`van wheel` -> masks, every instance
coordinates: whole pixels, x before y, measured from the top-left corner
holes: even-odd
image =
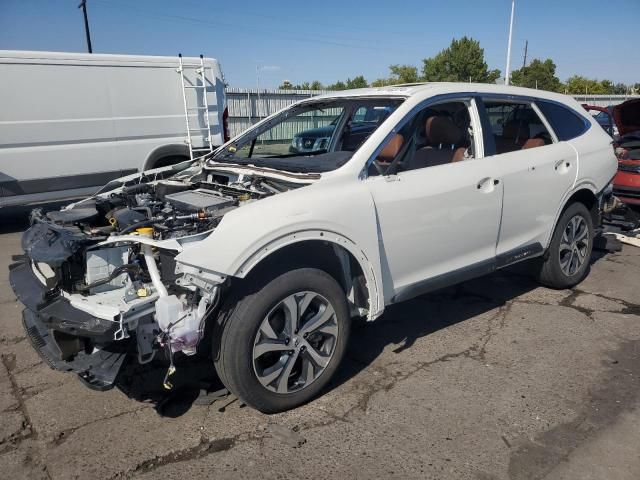
[[[247,291],[235,304],[224,308],[219,316],[214,331],[213,354],[216,369],[224,385],[245,403],[265,413],[281,412],[308,402],[322,390],[333,376],[344,355],[350,331],[350,320],[346,297],[341,287],[330,275],[318,269],[302,268],[284,273]]]
[[[594,230],[592,216],[584,204],[580,203],[573,203],[563,212],[557,224],[546,256],[539,270],[538,279],[542,284],[551,288],[560,289],[569,288],[581,282],[587,276],[590,266],[590,260],[593,247]]]

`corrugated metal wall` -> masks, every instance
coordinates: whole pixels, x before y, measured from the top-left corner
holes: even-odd
[[[229,115],[229,128],[232,137],[242,132],[258,121],[300,100],[330,92],[324,91],[302,90],[265,90],[233,88],[227,88],[227,99]],[[309,128],[314,128],[311,122]]]
[[[633,98],[640,98],[640,95],[572,95],[579,103],[592,105],[604,107],[611,105],[616,105],[622,103],[627,100]]]
[[[227,98],[229,113],[229,129],[232,137],[242,132],[258,121],[300,100],[330,92],[326,91],[304,90],[265,90],[233,88],[227,88]],[[616,105],[630,98],[640,98],[640,96],[618,95],[575,95],[577,102],[600,106]],[[317,117],[309,119],[309,128],[325,125],[333,118],[328,116],[325,122]],[[279,132],[286,137],[287,132]],[[297,127],[295,131],[301,131]]]

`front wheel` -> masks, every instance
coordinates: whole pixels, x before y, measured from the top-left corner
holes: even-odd
[[[547,254],[539,270],[538,279],[545,286],[558,289],[569,288],[581,282],[588,274],[593,246],[594,228],[591,214],[583,203],[574,203],[564,210],[557,224]]]
[[[337,282],[324,271],[308,268],[302,268],[287,272],[263,284],[261,289],[241,295],[238,301],[221,312],[214,334],[218,339],[214,344],[213,354],[216,370],[226,387],[247,404],[265,413],[275,413],[293,408],[309,401],[326,386],[343,358],[350,330],[350,318],[345,293]]]

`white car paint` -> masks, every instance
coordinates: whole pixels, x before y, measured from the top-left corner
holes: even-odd
[[[521,88],[479,84],[448,84],[444,83],[339,92],[325,97],[376,97],[401,96],[407,98],[355,153],[349,162],[307,187],[277,195],[229,212],[215,230],[205,240],[185,246],[176,261],[224,276],[245,277],[254,265],[276,249],[311,236],[348,246],[366,273],[370,299],[369,319],[377,317],[396,296],[413,284],[494,258],[498,255],[535,242],[547,247],[558,215],[569,197],[580,189],[586,189],[595,194],[605,188],[615,174],[617,163],[606,134],[599,128],[590,128],[576,139],[536,148],[382,177],[367,178],[362,172],[367,162],[386,139],[393,135],[399,122],[419,105],[444,95],[507,95],[550,100],[581,112],[579,104],[565,95]],[[584,118],[594,126],[598,123],[585,113]],[[318,101],[317,97],[300,103]]]

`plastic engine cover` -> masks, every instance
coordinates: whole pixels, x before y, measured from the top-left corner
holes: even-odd
[[[192,212],[218,210],[233,205],[234,201],[232,198],[224,197],[211,190],[201,189],[195,189],[166,195],[165,200],[169,202],[181,210]]]

